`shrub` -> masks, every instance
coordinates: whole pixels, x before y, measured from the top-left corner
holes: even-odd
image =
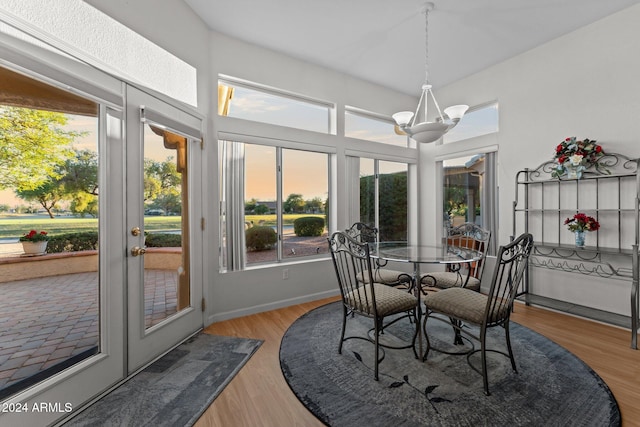
[[[153,233],[151,234],[147,234],[145,238],[145,245],[148,247],[182,247],[181,234],[171,234]]]
[[[94,232],[88,232],[68,233],[50,236],[47,247],[47,253],[71,252],[89,250],[98,250],[98,231]]]
[[[294,221],[294,231],[297,236],[304,237],[312,237],[321,236],[324,230],[325,224],[323,217],[300,217]]]
[[[273,228],[266,226],[255,226],[247,229],[245,232],[246,244],[247,250],[259,251],[271,249],[277,242],[277,234]]]

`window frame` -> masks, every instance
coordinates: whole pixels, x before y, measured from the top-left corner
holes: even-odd
[[[222,241],[228,230],[227,219],[222,216],[229,216],[229,212],[232,208],[222,195],[224,182],[233,178],[222,176],[227,172],[221,162],[219,173],[220,184],[219,188],[220,210],[221,216],[219,242],[220,251],[219,264],[219,272],[224,273],[236,271],[243,271],[285,264],[311,261],[329,258],[329,253],[292,257],[285,257],[283,253],[284,240],[283,235],[283,222],[284,186],[282,177],[283,171],[283,150],[294,150],[312,153],[323,154],[327,156],[327,198],[332,201],[333,164],[334,162],[332,158],[335,154],[335,150],[330,147],[305,144],[281,140],[276,140],[252,136],[231,135],[220,132],[218,136],[218,150],[222,149],[220,144],[234,143],[256,145],[275,148],[274,166],[276,175],[276,206],[277,232],[278,238],[276,252],[276,259],[267,261],[248,264],[246,260],[246,242],[242,239],[238,239],[244,247],[244,254],[240,265],[234,264],[233,257],[237,257],[238,248],[232,247]],[[247,198],[244,189],[246,185],[243,180],[243,198]],[[244,221],[236,221],[237,224],[244,223]],[[330,212],[324,213],[330,218]],[[231,230],[235,234],[240,230]],[[244,208],[241,214],[244,218]]]

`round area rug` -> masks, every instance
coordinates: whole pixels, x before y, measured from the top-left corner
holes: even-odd
[[[417,360],[410,348],[401,350],[385,349],[385,357],[379,367],[379,382],[373,379],[373,344],[359,339],[346,340],[341,354],[337,354],[342,317],[341,302],[336,302],[312,310],[295,321],[283,337],[280,349],[280,365],[287,382],[300,401],[320,420],[330,426],[526,426],[561,425],[618,426],[622,423],[618,405],[608,387],[596,373],[575,356],[558,345],[525,327],[511,321],[511,337],[518,373],[513,372],[508,357],[488,352],[490,397],[484,394],[481,375],[470,367],[465,356],[455,356],[432,350],[424,363]],[[430,319],[426,326],[433,346],[442,349],[454,349],[452,328],[443,322]],[[385,330],[383,337],[389,343],[410,340],[414,325],[405,319]],[[371,319],[356,316],[348,318],[346,336],[365,336],[374,323]],[[487,348],[505,348],[504,329],[498,327],[490,329]],[[480,356],[478,352],[470,360],[476,366],[480,367]]]

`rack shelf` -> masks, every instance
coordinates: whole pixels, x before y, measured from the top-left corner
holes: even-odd
[[[518,298],[528,304],[535,304],[553,308],[564,307],[569,313],[577,307],[583,316],[631,328],[631,347],[637,350],[637,335],[639,324],[640,301],[639,288],[639,263],[638,248],[640,233],[640,176],[638,172],[640,159],[631,159],[621,154],[606,154],[585,170],[581,179],[553,178],[552,173],[558,165],[554,161],[545,162],[536,168],[519,171],[516,176],[516,192],[513,204],[513,238],[523,232],[533,233],[536,242]],[[631,297],[631,318],[625,316],[550,298],[536,294],[531,278],[531,268],[541,268],[629,282]],[[570,241],[563,221],[578,211],[595,217],[603,225],[599,231],[589,233],[590,245],[583,248],[577,248]]]

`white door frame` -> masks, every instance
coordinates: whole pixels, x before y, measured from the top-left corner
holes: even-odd
[[[201,119],[168,104],[132,86],[127,85],[127,150],[126,160],[127,164],[126,213],[128,230],[138,227],[143,231],[142,235],[135,236],[127,231],[127,247],[126,256],[127,262],[128,330],[128,372],[133,373],[203,327],[202,297],[203,293],[202,267],[203,263],[202,238],[203,233],[199,226],[203,211],[201,190],[202,186]],[[134,256],[131,251],[135,247],[144,247],[143,167],[143,129],[145,120],[172,132],[188,138],[188,199],[190,258],[189,274],[191,290],[189,307],[183,309],[152,328],[145,328],[144,303],[144,255]]]

